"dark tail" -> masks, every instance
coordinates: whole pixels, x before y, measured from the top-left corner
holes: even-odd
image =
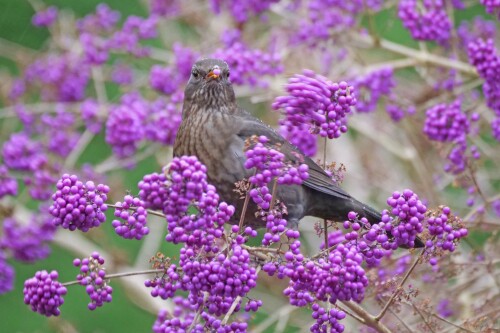
[[[382,217],[380,213],[378,211],[371,207],[356,200],[354,200],[354,203],[357,208],[355,211],[362,216],[366,217],[370,223],[371,224],[375,224],[380,222]],[[420,248],[424,247],[424,244],[422,240],[417,236],[415,240],[415,243],[414,248]],[[399,247],[407,249],[411,247],[406,245],[402,245]]]

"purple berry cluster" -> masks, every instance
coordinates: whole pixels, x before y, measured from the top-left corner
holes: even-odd
[[[352,1],[330,0],[312,0],[305,3],[307,12],[306,19],[300,21],[299,26],[296,32],[292,37],[292,41],[296,43],[306,43],[312,46],[316,46],[320,42],[330,40],[335,36],[340,34],[355,24],[359,15],[364,11],[365,7],[373,11],[380,10],[383,1],[379,0],[356,0]]]
[[[423,231],[423,222],[427,208],[420,200],[417,194],[407,188],[402,193],[395,191],[387,200],[387,204],[392,208],[390,213],[397,219],[392,220],[388,211],[384,211],[382,215],[382,222],[378,224],[379,227],[391,233],[397,246],[406,245],[410,247],[414,247],[414,242],[417,235]],[[389,249],[385,244],[391,240],[386,240],[387,236],[382,235],[378,235],[376,239],[384,248]],[[372,240],[372,228],[367,235],[367,240]]]
[[[180,10],[181,1],[175,0],[151,0],[149,1],[150,5],[150,11],[151,15],[157,15],[163,17],[169,17],[174,16],[178,14]]]
[[[96,6],[95,13],[89,14],[82,19],[78,20],[77,25],[79,32],[95,32],[106,31],[108,32],[112,30],[118,22],[120,18],[120,13],[111,9],[107,4],[103,3]]]
[[[18,184],[16,179],[9,176],[8,171],[8,170],[5,165],[0,165],[0,199],[7,195],[12,196],[16,196],[18,192]]]
[[[469,43],[474,42],[479,39],[484,40],[495,39],[497,29],[496,25],[494,21],[486,20],[481,16],[476,16],[473,21],[462,21],[457,29],[457,35],[460,40],[461,47],[466,53],[468,48]]]
[[[0,252],[0,295],[4,294],[11,291],[14,287],[14,271],[13,267],[8,264],[6,260],[5,254],[2,252]]]
[[[484,7],[485,5],[487,13],[492,14],[496,14],[500,20],[500,2],[497,0],[480,0],[480,2]]]
[[[290,298],[290,304],[298,306],[304,306],[316,301],[320,301],[329,302],[334,305],[337,300],[344,301],[353,300],[360,303],[364,297],[365,289],[368,284],[368,280],[362,267],[363,257],[359,252],[355,244],[346,244],[340,243],[324,258],[320,258],[315,262],[311,260],[305,260],[303,256],[297,248],[291,246],[289,252],[285,253],[286,265],[288,267],[283,270],[284,275],[290,278],[289,286],[285,289],[284,294]]]
[[[166,237],[167,241],[175,243],[183,243],[203,245],[211,243],[214,238],[220,238],[223,232],[222,227],[230,218],[234,212],[234,207],[230,206],[223,202],[219,203],[219,197],[214,186],[208,184],[206,175],[207,169],[195,156],[181,156],[173,159],[168,170],[167,181],[167,192],[163,210],[166,215],[169,233]],[[194,214],[188,212],[188,208],[192,205],[197,209],[198,213]]]
[[[192,304],[186,299],[180,296],[173,297],[174,308],[171,314],[166,310],[160,310],[152,329],[154,333],[166,333],[187,332],[192,326],[192,332],[201,333],[205,332],[202,324],[198,324],[192,325],[197,311],[196,306]]]
[[[106,218],[104,213],[108,208],[106,204],[107,194],[110,190],[107,185],[99,184],[97,186],[91,181],[87,181],[85,184],[75,175],[64,174],[58,182],[56,186],[57,190],[52,196],[53,204],[48,209],[54,218],[53,221],[54,225],[59,226],[72,231],[78,229],[85,232],[94,227],[97,227],[104,222]]]
[[[42,100],[49,101],[70,102],[79,101],[84,98],[86,89],[90,79],[90,66],[86,63],[84,59],[75,54],[69,53],[65,53],[58,55],[50,55],[46,57],[38,58],[25,69],[24,80],[28,87],[35,87],[39,89]]]
[[[167,95],[172,95],[180,91],[179,87],[183,87],[186,83],[190,76],[192,64],[199,58],[199,54],[187,47],[182,46],[180,43],[174,43],[172,47],[173,55],[173,59],[172,64],[167,66],[155,65],[152,66],[150,71],[149,82],[152,88],[161,93]]]
[[[23,225],[15,219],[11,217],[5,219],[3,223],[3,233],[0,242],[0,248],[10,251],[14,259],[24,262],[31,263],[46,258],[50,253],[50,248],[48,244],[54,237],[56,228],[52,222],[52,219],[46,210],[39,214],[34,214],[26,225]]]
[[[389,115],[393,121],[398,122],[402,120],[405,117],[409,115],[414,115],[416,111],[416,109],[414,106],[410,106],[406,108],[396,104],[387,104],[386,107],[386,111]]]
[[[468,230],[463,227],[459,218],[451,214],[451,209],[448,207],[440,207],[440,212],[433,213],[427,220],[429,234],[434,237],[426,242],[426,246],[430,251],[440,249],[446,251],[452,252],[455,250],[457,241],[462,238],[466,237],[468,234]],[[437,259],[433,258],[429,261],[433,265],[437,264]]]
[[[290,78],[286,87],[288,95],[277,97],[272,105],[274,110],[282,110],[286,118],[280,122],[290,131],[296,126],[300,124],[306,124],[310,126],[311,132],[318,134],[323,137],[336,138],[347,131],[346,120],[347,114],[351,113],[351,109],[357,102],[354,93],[354,88],[345,82],[333,83],[326,78],[316,74],[309,70],[304,70],[303,74],[297,74]]]
[[[131,195],[125,195],[123,202],[117,202],[115,205],[115,211],[114,216],[124,221],[116,220],[116,219],[112,221],[112,225],[115,229],[115,232],[120,236],[126,239],[133,239],[140,240],[149,233],[149,229],[146,225],[147,221],[147,209],[145,208],[145,204],[141,199],[132,197]]]
[[[169,298],[174,298],[176,291],[181,288],[181,272],[177,270],[177,265],[171,263],[169,258],[160,253],[159,253],[149,261],[153,261],[153,267],[156,269],[161,269],[164,271],[154,277],[156,278],[146,280],[144,284],[148,288],[152,288],[150,293],[152,297],[159,297],[165,300]]]
[[[148,109],[148,104],[137,94],[128,94],[123,96],[120,104],[112,106],[106,123],[106,142],[111,145],[115,154],[120,157],[127,157],[133,155],[137,148],[138,143],[143,139],[145,134],[144,123]]]
[[[211,56],[215,58],[219,58],[225,61],[231,70],[231,82],[235,85],[242,85],[246,84],[253,86],[267,87],[269,83],[262,77],[269,76],[275,76],[283,72],[283,66],[280,55],[274,50],[265,51],[257,49],[251,49],[242,41],[239,32],[232,34],[231,38],[226,37],[233,32],[227,32],[221,37],[225,43],[224,47],[216,50]]]
[[[102,123],[101,108],[104,108],[94,99],[90,98],[87,99],[81,104],[80,109],[81,113],[81,117],[84,122],[86,127],[91,133],[96,134],[100,132],[102,127]]]
[[[8,141],[3,144],[2,154],[5,165],[10,169],[20,171],[34,171],[43,167],[48,161],[47,155],[43,152],[42,145],[40,142],[32,140],[26,133],[21,132],[19,133],[15,133],[11,135]]]
[[[290,127],[283,125],[280,126],[280,134],[286,138],[290,143],[298,148],[302,152],[307,156],[312,157],[316,154],[317,150],[317,136],[311,133],[309,126],[306,124],[300,124],[292,127]]]
[[[140,142],[146,139],[151,141],[158,142],[165,144],[172,144],[176,135],[181,119],[181,112],[179,106],[182,100],[182,95],[176,94],[168,101],[162,98],[152,101],[145,100],[138,92],[134,92],[123,95],[121,99],[120,104],[112,105],[110,111],[106,124],[106,142],[111,145],[115,154],[119,157],[129,157],[135,153]]]
[[[220,14],[221,10],[221,7],[226,7],[229,11],[237,23],[244,23],[249,20],[252,16],[261,14],[270,8],[271,4],[279,2],[279,0],[256,0],[252,1],[236,0],[210,0],[211,10],[216,14]]]
[[[493,110],[496,116],[495,120],[492,121],[492,131],[495,138],[500,142],[500,69],[500,57],[492,39],[485,41],[481,39],[478,39],[468,44],[468,53],[471,64],[475,66],[479,74],[485,81],[483,85],[483,90],[487,105]]]
[[[435,41],[441,44],[446,44],[450,38],[451,34],[452,23],[448,17],[444,0],[424,0],[420,3],[416,0],[401,0],[399,3],[399,9],[398,14],[405,28],[409,30],[413,38],[417,40],[430,41]],[[419,8],[419,4],[421,4],[421,10]]]
[[[330,332],[335,333],[339,333],[344,332],[345,327],[337,321],[344,319],[346,317],[346,313],[340,310],[333,308],[329,310],[322,307],[317,303],[314,303],[311,308],[312,308],[312,318],[317,321],[310,327],[310,332],[315,333]]]
[[[88,304],[88,309],[93,310],[104,305],[104,303],[110,303],[112,300],[112,294],[113,290],[111,286],[108,285],[109,280],[106,279],[106,272],[103,266],[105,262],[104,258],[100,256],[99,252],[94,252],[90,257],[82,259],[75,259],[72,264],[76,267],[80,267],[80,272],[77,276],[80,285],[84,286],[91,300]]]
[[[48,317],[53,316],[59,316],[60,312],[59,308],[64,302],[64,296],[67,292],[67,288],[57,281],[58,277],[58,273],[55,271],[48,273],[46,270],[36,272],[35,276],[25,281],[23,290],[24,298],[24,303],[30,306],[33,311]]]
[[[265,246],[269,245],[273,242],[279,242],[281,233],[285,232],[286,228],[287,222],[283,217],[286,211],[286,207],[281,204],[274,206],[272,195],[269,185],[275,178],[277,183],[273,186],[284,185],[301,185],[308,177],[308,166],[304,164],[291,165],[284,162],[284,154],[279,151],[279,146],[273,146],[269,144],[269,139],[264,136],[250,138],[253,142],[245,152],[246,158],[244,166],[248,169],[255,169],[254,174],[248,179],[252,187],[248,193],[254,202],[262,209],[260,213],[262,219],[266,221],[267,232],[265,233],[262,241]],[[286,235],[290,238],[299,238],[299,233],[292,230],[288,230]]]
[[[161,143],[165,145],[173,145],[176,135],[178,129],[182,120],[180,108],[183,99],[182,95],[177,94],[171,97],[170,101],[165,100],[164,98],[160,98],[150,103],[150,106],[145,126],[145,138],[151,141]]]
[[[166,201],[168,200],[168,196],[167,192],[166,183],[167,178],[163,172],[159,174],[155,173],[149,174],[144,176],[142,180],[138,183],[139,193],[139,197],[144,203],[145,208],[162,211]]]
[[[479,119],[477,114],[472,114],[469,118],[462,110],[462,100],[459,98],[450,104],[438,104],[427,110],[426,115],[426,120],[424,126],[423,131],[431,140],[443,142],[452,142],[453,146],[447,156],[448,163],[443,167],[445,171],[453,174],[457,174],[463,172],[467,165],[468,158],[467,151],[468,147],[467,142],[467,135],[469,134],[471,126],[471,121],[476,121]],[[475,146],[470,146],[470,156],[474,159],[480,159],[480,154]]]
[[[452,104],[438,104],[434,106],[426,111],[426,118],[423,131],[428,137],[429,139],[442,142],[453,142],[467,135],[470,129],[470,123],[466,114],[462,112],[461,107],[462,103],[460,99],[456,99]]]
[[[237,297],[244,297],[256,286],[257,276],[255,268],[250,265],[250,255],[248,251],[242,248],[238,242],[234,242],[230,248],[230,252],[226,254],[214,251],[214,257],[209,257],[199,258],[199,253],[194,249],[188,246],[181,249],[179,265],[184,274],[183,279],[183,289],[189,291],[189,298],[192,302],[200,305],[204,304],[204,292],[209,290],[205,312],[213,316],[220,316],[226,314]],[[237,307],[236,312],[240,309],[240,303]]]
[[[353,85],[356,87],[358,99],[357,97],[356,111],[360,112],[370,112],[375,110],[379,101],[382,96],[390,96],[392,89],[395,85],[392,68],[382,68],[382,69],[371,72],[362,77],[355,79]]]
[[[58,11],[56,7],[55,6],[51,6],[49,7],[36,13],[32,18],[32,23],[34,26],[41,27],[48,27],[52,25],[57,19],[58,15]]]

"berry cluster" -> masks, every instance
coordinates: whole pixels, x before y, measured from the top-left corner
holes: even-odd
[[[33,215],[30,220],[25,226],[21,224],[13,218],[6,218],[3,223],[3,233],[0,242],[0,248],[9,250],[14,258],[19,261],[31,263],[46,258],[50,252],[50,248],[48,244],[54,237],[56,228],[52,222],[52,219],[46,210],[38,214]]]
[[[283,125],[280,126],[280,134],[286,138],[290,143],[298,148],[302,152],[307,156],[312,157],[316,154],[317,150],[317,138],[310,130],[309,126],[306,124],[299,124],[296,126],[290,127]]]
[[[161,174],[155,173],[149,174],[144,176],[142,180],[138,183],[139,193],[139,198],[144,202],[145,208],[153,209],[162,211],[165,204],[166,200],[168,200],[166,184],[167,179],[164,172],[160,173]]]
[[[14,286],[14,271],[13,267],[8,264],[6,260],[5,256],[3,252],[0,252],[0,295],[4,294],[12,290]]]
[[[16,196],[18,191],[18,184],[16,179],[9,176],[8,174],[8,170],[5,165],[0,165],[0,199],[8,195],[12,196]]]
[[[24,298],[24,303],[30,306],[32,310],[48,317],[53,316],[57,316],[61,313],[59,307],[65,302],[63,297],[67,292],[67,288],[57,281],[58,277],[58,273],[55,271],[48,273],[46,270],[36,272],[35,276],[25,281],[23,290]]]
[[[36,13],[32,18],[32,23],[34,26],[41,27],[48,27],[52,25],[57,19],[58,15],[58,11],[57,7],[53,6],[49,7]]]
[[[120,236],[126,239],[134,239],[139,240],[149,233],[149,229],[146,225],[147,221],[147,211],[145,203],[140,198],[135,198],[130,195],[125,195],[123,202],[117,202],[115,205],[115,211],[114,216],[119,218],[124,221],[116,220],[112,220],[112,225],[115,229],[115,232]]]
[[[108,208],[106,204],[107,194],[110,190],[107,185],[100,184],[96,186],[92,181],[84,183],[75,175],[64,174],[58,182],[56,186],[57,190],[52,196],[53,204],[48,208],[54,218],[53,223],[57,226],[61,226],[72,231],[78,229],[85,232],[94,227],[98,227],[106,218],[104,213]]]
[[[466,114],[461,111],[461,100],[457,99],[451,104],[439,104],[434,106],[426,111],[426,119],[423,130],[426,135],[432,140],[444,142],[453,142],[469,133],[470,124]]]
[[[223,202],[219,204],[219,197],[214,186],[208,184],[205,166],[199,162],[197,158],[193,156],[181,156],[173,159],[168,170],[167,183],[167,193],[163,208],[167,218],[169,234],[165,237],[167,241],[175,243],[185,242],[198,245],[211,244],[214,237],[218,238],[222,236],[222,226],[234,214],[234,208]],[[199,212],[196,214],[191,214],[187,211],[190,205],[194,205]]]
[[[211,57],[223,59],[228,65],[231,70],[231,80],[232,84],[239,85],[247,84],[253,86],[258,86],[265,87],[269,84],[262,78],[267,75],[274,76],[283,72],[283,66],[281,62],[281,58],[279,54],[271,50],[267,52],[257,49],[250,49],[241,39],[240,35],[236,34],[232,39],[226,39],[226,44],[224,48],[217,49]]]
[[[346,122],[346,117],[351,111],[351,107],[357,103],[354,93],[354,88],[345,82],[334,83],[322,76],[316,74],[309,70],[305,70],[302,75],[297,74],[290,78],[286,87],[288,95],[277,97],[272,105],[275,110],[281,109],[285,115],[285,119],[281,121],[282,125],[286,126],[288,131],[292,131],[292,128],[301,124],[307,124],[311,127],[311,131],[323,137],[336,138],[347,131]]]
[[[264,12],[274,3],[280,2],[277,0],[259,0],[255,1],[233,0],[228,1],[220,0],[210,0],[211,10],[216,14],[220,14],[221,10],[221,7],[227,7],[236,22],[241,23],[248,21],[250,17],[254,15],[258,15]]]
[[[444,0],[424,0],[422,3],[422,12],[420,13],[418,0],[401,0],[399,3],[399,9],[398,14],[403,23],[404,27],[408,29],[415,40],[426,40],[435,41],[441,44],[447,43],[451,34],[452,23],[447,14]]]
[[[462,238],[466,237],[468,234],[468,230],[463,227],[459,218],[451,214],[451,211],[449,207],[440,207],[441,212],[436,212],[428,217],[427,221],[429,234],[434,237],[426,242],[426,247],[432,250],[441,249],[445,251],[453,252],[455,250],[457,241]],[[432,264],[436,264],[438,259],[432,258],[430,262]]]
[[[88,305],[89,310],[94,310],[98,307],[101,307],[106,301],[108,303],[112,301],[112,287],[108,285],[108,281],[106,279],[106,273],[103,267],[105,260],[95,251],[90,257],[82,259],[75,259],[72,264],[76,267],[80,267],[80,274],[76,275],[80,285],[85,286],[87,294],[90,296],[91,301]]]
[[[356,88],[358,96],[356,106],[356,110],[359,112],[370,112],[375,110],[379,101],[382,96],[390,96],[392,89],[395,85],[392,68],[382,68],[382,69],[371,72],[362,77],[355,79],[353,84]]]
[[[481,39],[478,39],[468,44],[468,52],[470,61],[476,68],[481,77],[486,81],[483,86],[483,90],[487,105],[495,112],[496,119],[492,121],[492,131],[495,138],[500,142],[500,62],[500,58],[495,47],[492,38],[485,41]]]

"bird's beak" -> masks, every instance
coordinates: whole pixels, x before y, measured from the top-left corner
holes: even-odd
[[[217,67],[213,68],[215,69],[210,70],[210,71],[206,76],[206,80],[214,79],[218,79],[220,76],[221,72],[219,68]]]

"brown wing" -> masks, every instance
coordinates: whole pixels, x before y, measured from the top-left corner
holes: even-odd
[[[315,163],[312,159],[306,156],[296,147],[291,144],[277,132],[272,128],[243,110],[239,110],[239,116],[242,122],[241,128],[238,134],[243,140],[254,135],[260,136],[263,135],[267,137],[272,144],[281,144],[281,152],[284,153],[287,159],[294,162],[298,162],[307,164],[309,168],[309,176],[303,185],[323,193],[336,197],[348,199],[352,197],[341,188],[335,184],[322,168]]]

